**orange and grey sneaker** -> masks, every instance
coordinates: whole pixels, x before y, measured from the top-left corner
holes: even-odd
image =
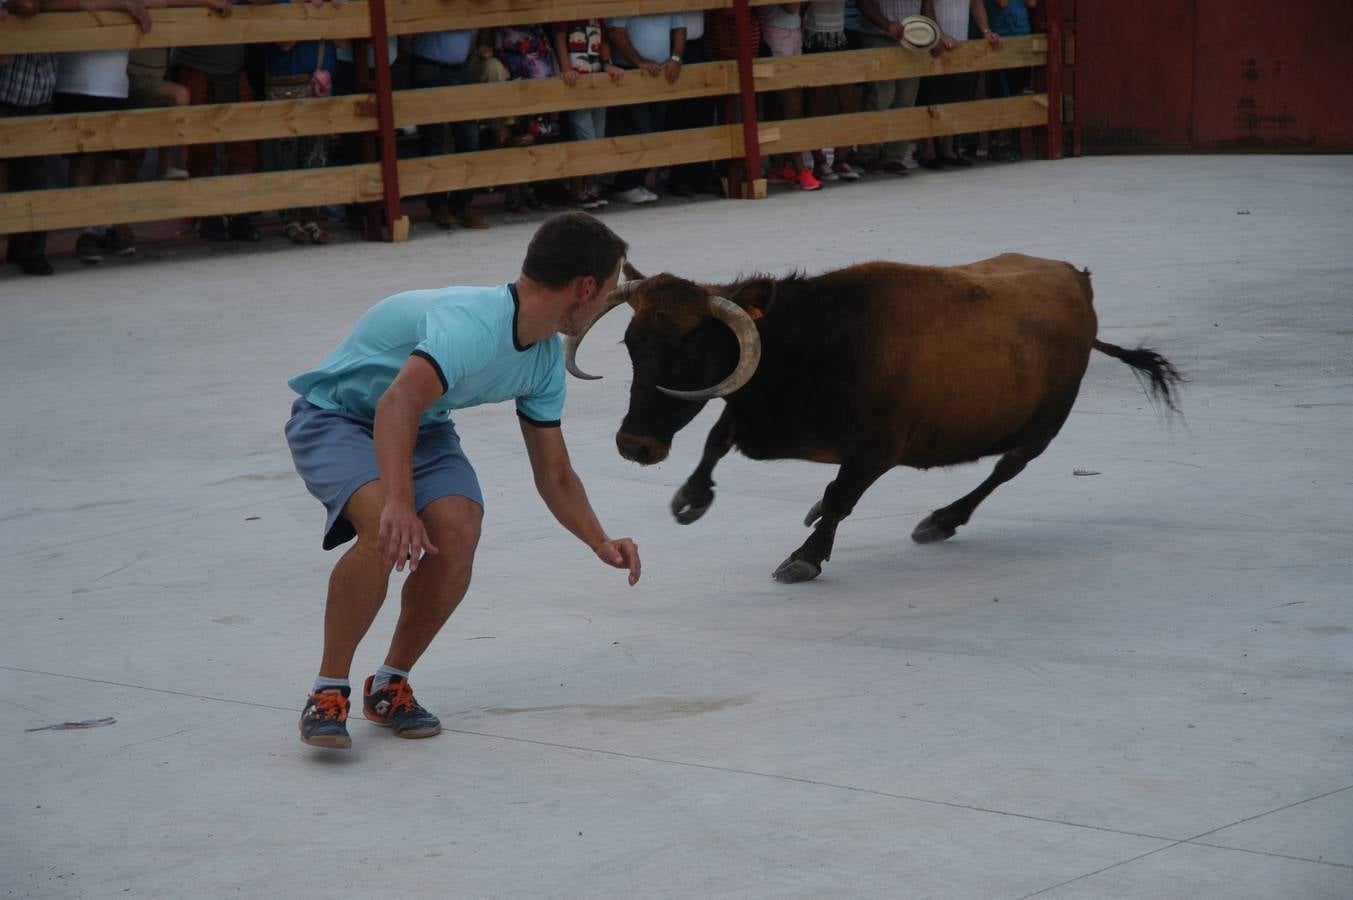
[[[346,749],[351,747],[351,739],[345,725],[351,703],[348,699],[350,692],[348,688],[330,688],[309,695],[299,721],[300,737],[304,743],[325,748]]]
[[[363,713],[365,718],[379,725],[390,727],[394,735],[404,738],[423,738],[438,735],[442,731],[440,720],[421,706],[414,698],[412,688],[402,676],[392,676],[387,687],[376,691],[371,691],[374,675],[367,678],[364,687]]]

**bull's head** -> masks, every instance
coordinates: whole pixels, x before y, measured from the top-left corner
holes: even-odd
[[[675,433],[695,418],[708,400],[734,393],[752,377],[760,360],[761,342],[753,317],[743,306],[693,282],[666,274],[645,278],[626,262],[624,271],[629,280],[617,288],[595,318],[574,337],[565,338],[565,364],[570,373],[582,379],[596,379],[577,368],[576,353],[589,328],[606,312],[627,302],[635,312],[624,338],[632,363],[634,375],[629,407],[616,438],[618,450],[627,459],[647,465],[665,460]]]

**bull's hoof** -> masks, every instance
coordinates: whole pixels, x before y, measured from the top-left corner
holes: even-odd
[[[782,583],[797,583],[815,579],[820,573],[822,567],[807,561],[790,558],[780,565],[773,574],[774,579]]]
[[[822,501],[818,500],[811,508],[804,520],[805,527],[814,527],[821,518],[822,510]]]
[[[911,537],[913,541],[920,544],[932,543],[945,540],[953,536],[956,532],[956,528],[942,525],[936,522],[933,513],[921,521],[912,532]]]
[[[714,496],[713,491],[706,489],[694,488],[687,484],[678,489],[670,505],[671,510],[678,523],[685,525],[693,523],[703,516],[713,502]]]

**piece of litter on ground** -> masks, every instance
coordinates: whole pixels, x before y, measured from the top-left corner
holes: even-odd
[[[1073,476],[1092,476],[1102,474],[1100,471],[1077,468],[1073,470]]]
[[[80,721],[71,721],[55,723],[49,725],[25,729],[26,732],[32,732],[48,730],[60,731],[101,727],[116,723],[115,717],[109,716],[104,718]]]

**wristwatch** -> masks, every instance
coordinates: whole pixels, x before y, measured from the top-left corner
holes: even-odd
[[[678,55],[673,54],[669,57],[669,61],[674,61],[678,63],[682,63],[682,58]]]

